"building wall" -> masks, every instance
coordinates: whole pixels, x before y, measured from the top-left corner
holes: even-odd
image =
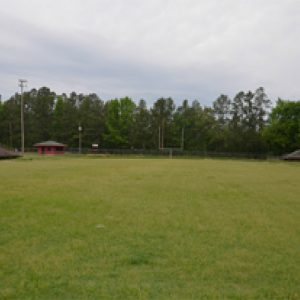
[[[47,154],[45,155],[49,154],[53,155],[58,154],[63,154],[66,152],[63,150],[57,150],[57,147],[51,146],[47,146],[43,147],[38,147],[38,154]],[[61,148],[60,146],[59,148]]]

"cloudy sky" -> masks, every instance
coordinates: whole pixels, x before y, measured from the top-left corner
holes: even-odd
[[[86,93],[95,92],[104,100],[114,97],[131,96],[135,101],[143,97],[150,104],[159,97],[173,97],[178,103],[185,99],[197,99],[204,104],[210,104],[221,92],[232,96],[241,90],[253,90],[261,86],[265,87],[267,93],[274,102],[279,97],[296,100],[300,99],[300,0],[294,0],[125,0],[2,0],[0,11],[0,92],[4,100],[18,90],[17,80],[25,77],[28,81],[28,88],[47,86],[59,93],[73,91]]]

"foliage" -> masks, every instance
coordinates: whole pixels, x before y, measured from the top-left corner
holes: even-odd
[[[134,114],[136,106],[134,102],[130,98],[126,97],[120,99],[116,99],[109,101],[105,104],[105,123],[106,131],[104,135],[104,146],[110,148],[129,148],[133,146],[133,136],[134,118]]]
[[[150,126],[151,116],[149,110],[147,109],[147,105],[145,100],[141,99],[136,107],[136,108],[134,112],[134,117],[133,138],[133,144],[135,148],[140,149],[153,148],[157,148],[151,142],[151,131]]]
[[[1,110],[0,129],[1,129],[0,136],[1,138],[0,143],[8,146],[12,148],[20,145],[21,134],[20,136],[20,97],[16,94],[2,104]]]
[[[51,138],[52,132],[53,112],[56,94],[46,87],[41,87],[36,93],[32,93],[29,111],[32,117],[31,125],[32,125],[31,129],[35,129],[31,132],[30,130],[31,135],[33,136],[33,140],[40,141],[44,140],[48,140]]]
[[[254,91],[239,91],[232,100],[226,95],[222,94],[213,102],[211,107],[202,105],[197,99],[192,102],[185,100],[177,106],[172,98],[158,98],[151,107],[147,107],[147,103],[142,99],[136,104],[130,97],[109,100],[104,103],[96,94],[77,94],[73,92],[69,95],[64,94],[58,95],[45,86],[38,90],[34,89],[24,94],[25,138],[25,146],[30,149],[34,143],[52,139],[66,144],[70,147],[78,147],[79,137],[78,127],[82,126],[82,146],[89,149],[92,144],[99,144],[101,148],[140,149],[180,148],[189,150],[242,153],[264,153],[268,151],[279,154],[283,152],[299,149],[299,106],[298,102],[287,104],[283,100],[279,101],[274,109],[268,123],[268,118],[271,106],[271,102],[262,87]],[[0,104],[0,143],[15,148],[20,147],[20,95],[17,94]]]
[[[104,104],[102,100],[95,94],[89,94],[88,96],[84,96],[81,101],[78,111],[79,117],[79,121],[78,125],[82,126],[82,138],[84,147],[89,147],[93,144],[102,144],[102,135],[104,131]]]
[[[269,143],[272,150],[276,153],[280,153],[292,151],[300,148],[300,102],[290,101],[286,101],[279,99],[276,106],[272,111],[270,117],[270,124],[266,129],[264,133],[266,139]]]
[[[174,102],[172,98],[159,98],[154,104],[151,110],[151,123],[153,136],[158,142],[158,148],[161,149],[172,146],[172,129],[173,115],[175,108]]]
[[[70,147],[77,147],[78,143],[78,127],[79,123],[78,118],[78,110],[74,103],[70,99],[65,96],[59,96],[56,100],[54,109],[53,118],[53,124],[52,139],[59,141],[62,141]]]

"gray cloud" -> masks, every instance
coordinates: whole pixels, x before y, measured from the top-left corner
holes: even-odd
[[[260,1],[226,0],[221,2],[214,0],[207,1],[185,0],[162,1],[120,1],[67,0],[55,1],[23,1],[11,0],[2,10],[0,17],[0,93],[7,97],[17,91],[17,78],[26,77],[29,82],[29,87],[49,86],[57,92],[96,92],[104,99],[128,95],[135,99],[144,98],[150,102],[161,96],[170,96],[179,101],[185,98],[198,99],[205,104],[209,104],[221,93],[226,93],[232,96],[240,90],[248,90],[263,86],[274,100],[278,97],[299,99],[300,89],[298,82],[300,67],[298,56],[300,45],[298,38],[300,34],[299,18],[300,2],[295,0],[280,1],[272,0]]]

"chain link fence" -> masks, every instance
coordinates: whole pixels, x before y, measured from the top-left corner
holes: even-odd
[[[248,153],[226,152],[200,151],[196,150],[182,150],[177,148],[153,149],[99,149],[81,148],[81,154],[108,155],[131,156],[140,156],[167,157],[171,158],[176,157],[195,157],[228,158],[238,158],[261,159],[274,159],[279,158],[266,153]],[[68,148],[66,153],[74,154],[78,154],[80,153],[78,148]]]
[[[220,158],[259,159],[263,160],[270,159],[279,159],[279,156],[275,156],[269,153],[260,153],[262,152],[254,153],[228,152],[203,151],[195,150],[183,150],[179,148],[150,149],[100,149],[82,148],[81,151],[77,148],[66,148],[66,154],[75,155],[81,154],[83,155],[108,156],[112,155],[121,156],[160,157],[171,158],[197,157],[210,158]],[[34,148],[27,148],[24,152],[31,153],[37,153],[37,150]]]

